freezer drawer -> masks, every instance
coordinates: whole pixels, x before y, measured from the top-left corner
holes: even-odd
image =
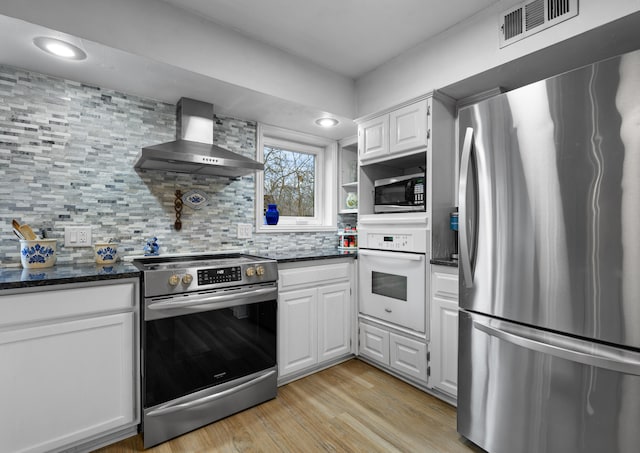
[[[598,453],[602,452],[637,453],[640,443],[640,353],[588,342],[479,315],[460,311],[458,419],[458,432],[490,453]]]

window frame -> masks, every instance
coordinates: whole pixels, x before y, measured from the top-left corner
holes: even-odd
[[[256,172],[255,224],[257,233],[270,232],[310,232],[335,230],[337,226],[337,141],[300,132],[288,130],[283,128],[258,123],[256,159],[264,163],[264,145],[290,151],[315,154],[315,166],[316,170],[315,181],[314,217],[282,217],[277,225],[267,225],[263,223],[264,211],[264,171]]]

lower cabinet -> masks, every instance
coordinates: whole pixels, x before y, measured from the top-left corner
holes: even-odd
[[[425,386],[427,379],[427,348],[425,340],[412,338],[391,331],[384,326],[376,326],[360,321],[359,326],[359,355],[371,359],[421,383]]]
[[[302,376],[341,359],[352,355],[352,330],[353,309],[352,282],[354,274],[353,267],[353,258],[348,258],[345,262],[317,264],[315,262],[291,263],[294,267],[280,265],[279,272],[278,327],[278,365],[279,375],[278,382],[281,384]]]
[[[431,286],[432,290],[431,305],[431,317],[430,366],[430,386],[455,398],[457,394],[458,350],[458,276],[456,267],[438,266],[433,265],[431,275]]]
[[[138,279],[130,279],[116,284],[63,287],[53,286],[41,287],[41,292],[0,293],[0,401],[0,444],[5,452],[90,451],[95,447],[135,434],[139,422],[138,347]]]

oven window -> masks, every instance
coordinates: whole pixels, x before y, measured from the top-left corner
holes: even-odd
[[[276,301],[263,302],[145,322],[144,344],[145,400],[144,406],[147,408],[208,387],[219,384],[275,366],[276,362]]]
[[[392,298],[398,300],[407,301],[407,277],[402,275],[398,275],[372,271],[371,276],[372,280],[372,293]]]

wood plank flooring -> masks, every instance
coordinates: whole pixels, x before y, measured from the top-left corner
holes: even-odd
[[[456,431],[455,408],[357,359],[352,360],[280,387],[277,398],[169,441],[146,451],[153,453],[220,452],[401,452],[475,453],[483,451],[459,436]],[[138,435],[97,451],[101,453],[122,453],[143,451],[142,437]]]

